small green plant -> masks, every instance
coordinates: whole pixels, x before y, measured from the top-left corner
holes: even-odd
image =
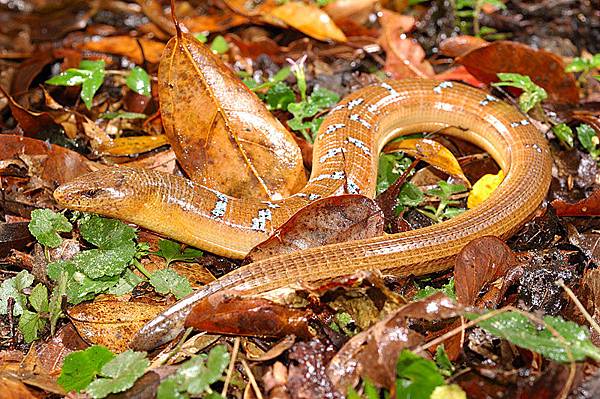
[[[438,187],[427,191],[426,194],[433,197],[437,197],[439,203],[437,207],[429,205],[424,207],[424,209],[417,209],[423,214],[435,221],[438,222],[457,216],[459,214],[464,212],[464,209],[453,207],[450,205],[456,205],[460,203],[458,200],[453,200],[451,196],[467,191],[466,186],[459,184],[451,184],[444,181],[438,181]]]
[[[479,37],[483,35],[492,35],[497,34],[495,30],[486,26],[481,27],[479,20],[484,5],[489,4],[499,9],[506,10],[506,5],[499,0],[451,0],[455,15],[455,23],[464,34],[471,34],[471,27],[475,36]]]
[[[582,124],[576,127],[577,137],[582,146],[590,155],[594,160],[600,159],[600,149],[598,148],[599,140],[597,135],[593,128],[586,124]]]
[[[448,282],[440,288],[436,288],[431,286],[426,286],[418,290],[413,297],[412,301],[422,300],[436,293],[441,292],[448,297],[454,300],[456,299],[455,289],[454,284],[454,278],[450,278]]]
[[[560,141],[570,148],[572,148],[574,144],[574,137],[572,129],[564,123],[560,123],[552,127],[553,132]]]
[[[492,85],[498,87],[505,86],[514,87],[522,90],[523,91],[518,100],[520,109],[525,113],[527,113],[535,107],[540,107],[541,102],[545,100],[548,96],[546,91],[541,87],[535,84],[530,77],[516,73],[498,73],[497,75],[501,82],[492,83]]]
[[[157,393],[157,399],[188,398],[191,396],[196,397],[204,393],[203,398],[218,399],[223,397],[211,389],[211,385],[222,379],[225,370],[230,360],[230,356],[225,345],[218,345],[211,349],[208,355],[202,354],[194,357],[179,366],[178,370],[160,383]]]
[[[584,84],[587,78],[593,70],[600,69],[600,53],[594,55],[590,58],[586,58],[578,57],[574,58],[572,62],[568,64],[565,68],[566,72],[580,73],[578,80],[580,84]],[[600,75],[598,76],[594,76],[595,79],[600,80]]]
[[[146,96],[150,96],[150,77],[144,69],[138,66],[134,67],[132,70],[125,74],[121,71],[109,71],[105,70],[105,62],[102,60],[95,61],[91,60],[82,60],[77,68],[70,68],[63,72],[47,80],[45,83],[53,85],[68,86],[77,86],[81,85],[81,91],[80,96],[87,108],[91,109],[94,96],[103,83],[104,79],[107,74],[124,75],[126,84],[130,89],[142,95]]]

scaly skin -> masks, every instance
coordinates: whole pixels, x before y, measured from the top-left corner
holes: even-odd
[[[259,293],[298,282],[313,282],[353,273],[359,270],[375,270],[400,276],[429,274],[447,268],[461,248],[475,238],[487,235],[508,237],[531,215],[545,197],[551,178],[551,158],[545,140],[523,115],[509,105],[481,91],[460,84],[422,80],[391,81],[362,89],[345,98],[324,120],[315,143],[313,169],[309,182],[301,192],[281,201],[267,202],[234,199],[179,177],[140,169],[114,168],[86,175],[57,189],[54,195],[58,202],[68,208],[92,212],[129,221],[182,242],[226,256],[240,258],[302,207],[318,198],[348,192],[374,196],[378,153],[384,144],[395,137],[421,131],[438,131],[467,140],[485,149],[504,170],[506,178],[487,200],[476,208],[441,224],[422,229],[364,240],[335,244],[270,258],[241,267],[175,304],[141,329],[132,346],[138,349],[150,349],[176,336],[195,302],[223,289],[231,289],[246,293]]]

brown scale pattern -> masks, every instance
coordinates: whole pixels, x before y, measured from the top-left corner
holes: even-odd
[[[424,131],[439,131],[471,141],[489,152],[504,170],[506,177],[490,198],[478,207],[444,223],[415,231],[320,247],[268,259],[244,266],[177,303],[144,327],[134,342],[137,349],[148,349],[178,334],[194,302],[224,288],[253,293],[262,292],[301,281],[311,282],[369,269],[397,275],[421,275],[446,269],[463,246],[474,238],[486,235],[506,237],[514,232],[531,214],[543,200],[550,182],[551,158],[544,138],[516,109],[476,89],[455,83],[420,80],[408,80],[367,87],[348,96],[323,122],[314,151],[313,170],[309,182],[299,194],[273,203],[235,199],[177,177],[144,170],[118,168],[92,173],[59,188],[54,195],[60,203],[69,208],[90,211],[130,221],[178,240],[226,256],[241,257],[309,201],[308,195],[317,193],[320,197],[343,193],[351,181],[365,195],[374,195],[378,152],[386,142],[397,136]],[[254,221],[263,210],[271,211],[270,221],[264,220],[265,231],[257,231]],[[332,149],[343,149],[343,154],[327,155]],[[330,177],[344,172],[344,178],[334,179]],[[365,149],[348,141],[365,143]]]

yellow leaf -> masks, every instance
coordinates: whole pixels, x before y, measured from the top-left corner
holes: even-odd
[[[467,206],[469,210],[477,206],[484,201],[485,201],[504,179],[504,174],[502,170],[495,175],[487,174],[483,176],[474,184],[470,193],[467,202]]]
[[[133,155],[150,151],[167,144],[168,142],[165,135],[159,135],[155,136],[134,136],[117,138],[99,147],[99,151],[115,156],[126,156]]]
[[[463,181],[468,188],[470,184],[463,172],[458,161],[451,152],[443,145],[431,139],[417,138],[415,139],[405,139],[401,141],[392,142],[384,148],[384,152],[388,153],[401,151],[412,157],[425,161],[434,167],[449,175],[453,176]]]
[[[311,5],[300,2],[292,2],[290,1],[271,10],[269,14],[283,21],[294,28],[318,40],[332,40],[346,43],[347,39],[343,32],[338,28],[329,15],[315,5]]]
[[[437,386],[431,394],[430,399],[467,399],[467,395],[458,384],[453,384],[451,385],[445,385]]]

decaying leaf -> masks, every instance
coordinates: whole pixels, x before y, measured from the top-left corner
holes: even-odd
[[[508,72],[529,76],[533,82],[546,90],[550,101],[554,103],[577,103],[579,99],[579,91],[572,73],[565,73],[565,65],[560,57],[552,53],[542,50],[537,50],[520,43],[505,41],[498,41],[486,46],[478,48],[455,60],[464,66],[476,77],[480,80],[487,83],[498,81],[497,73]]]
[[[291,218],[276,230],[272,236],[252,249],[245,259],[244,263],[249,263],[281,254],[294,252],[313,247],[353,240],[364,239],[383,235],[383,214],[373,199],[358,195],[345,195],[343,196],[329,197],[316,201],[300,210]]]
[[[116,138],[107,143],[105,143],[98,148],[99,151],[105,153],[115,156],[126,156],[138,154],[150,151],[162,146],[168,144],[167,139],[165,135],[159,135],[155,136],[132,136]]]
[[[489,236],[476,239],[472,241],[464,247],[456,258],[454,271],[456,295],[458,302],[464,305],[473,305],[481,290],[488,284],[503,276],[512,268],[517,264],[516,257],[509,247],[501,240],[496,237]]]
[[[80,304],[68,310],[68,315],[80,335],[90,344],[102,345],[114,352],[122,352],[128,349],[128,345],[132,338],[146,322],[152,319],[163,310],[165,306],[136,302],[127,302],[111,300],[106,300]]]
[[[552,201],[552,206],[555,210],[558,216],[600,216],[600,190],[596,190],[585,199],[572,203],[568,203],[565,201],[559,199]]]
[[[473,185],[472,189],[469,194],[467,201],[467,205],[468,209],[474,208],[486,200],[502,182],[504,178],[504,173],[501,169],[497,174],[493,175],[491,174],[487,174],[483,176]]]
[[[179,161],[191,179],[235,197],[249,197],[276,198],[288,196],[304,185],[306,181],[300,153],[291,135],[267,110],[263,103],[206,47],[190,35],[181,32],[167,43],[159,68],[159,94],[162,118],[166,133]]]

